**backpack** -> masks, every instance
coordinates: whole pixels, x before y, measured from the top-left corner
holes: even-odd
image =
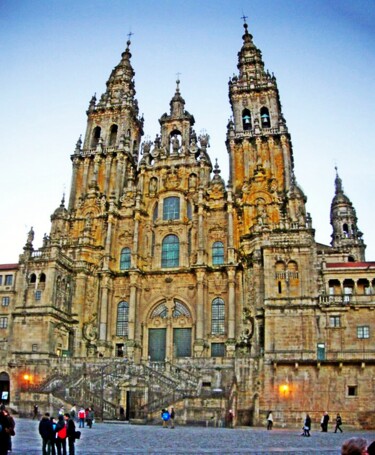
[[[65,424],[63,425],[65,426],[61,428],[57,433],[57,437],[61,439],[66,439],[67,435],[67,428]]]

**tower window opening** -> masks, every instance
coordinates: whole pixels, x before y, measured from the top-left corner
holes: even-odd
[[[249,109],[244,109],[242,113],[242,122],[243,130],[251,130],[252,126],[251,119],[251,114]]]
[[[281,281],[278,281],[278,293],[281,294],[282,292],[282,288]]]
[[[110,129],[109,144],[109,146],[115,146],[116,144],[117,135],[118,131],[118,126],[115,124],[113,124]]]
[[[32,273],[30,276],[30,283],[36,283],[36,274]]]
[[[263,128],[270,128],[271,126],[269,111],[267,107],[262,107],[260,111],[261,120],[261,124]]]
[[[349,229],[348,224],[345,223],[343,226],[343,235],[348,238],[349,236]]]
[[[94,148],[98,145],[100,137],[101,137],[101,129],[98,125],[97,127],[95,127],[93,131],[92,138],[91,147]]]

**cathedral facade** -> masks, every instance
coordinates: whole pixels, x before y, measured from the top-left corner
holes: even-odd
[[[272,409],[277,423],[299,425],[307,411],[318,423],[322,412],[341,413],[348,424],[375,427],[371,404],[375,396],[375,361],[374,324],[375,262],[365,262],[365,247],[352,203],[344,192],[342,181],[336,172],[335,191],[331,206],[332,245],[317,244],[310,214],[306,212],[306,198],[295,177],[291,139],[281,107],[276,78],[265,70],[260,50],[256,46],[245,22],[242,46],[238,54],[238,73],[229,80],[229,98],[233,116],[228,123],[226,141],[229,164],[229,180],[225,183],[208,153],[209,135],[194,133],[194,116],[186,110],[178,79],[168,112],[159,119],[161,129],[154,141],[142,141],[144,121],[139,115],[129,43],[110,75],[101,98],[92,97],[87,112],[87,129],[83,140],[79,139],[72,155],[72,175],[70,195],[51,215],[51,229],[40,248],[34,249],[34,234],[31,229],[18,264],[1,266],[1,328],[0,387],[3,400],[16,410],[38,400],[51,406],[51,395],[57,395],[59,380],[65,383],[65,402],[98,398],[102,414],[124,404],[129,417],[138,417],[137,408],[146,420],[163,405],[174,404],[187,422],[207,418],[223,419],[230,408],[234,409],[237,424],[263,424],[267,410]],[[12,284],[6,288],[5,277],[12,275]]]

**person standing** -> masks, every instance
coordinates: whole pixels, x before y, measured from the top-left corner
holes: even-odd
[[[228,413],[228,424],[229,428],[234,428],[234,413],[232,409],[230,409]]]
[[[67,427],[67,434],[69,451],[69,455],[74,455],[75,453],[75,449],[76,429],[74,421],[74,420],[69,413],[66,413],[64,417]]]
[[[163,423],[163,428],[168,428],[168,422],[170,418],[170,417],[169,413],[167,409],[162,409],[161,414],[162,419]]]
[[[174,407],[172,406],[171,405],[168,411],[170,416],[170,428],[173,429],[175,428],[174,424],[175,414]]]
[[[334,433],[338,433],[337,432],[338,429],[342,434],[343,430],[341,428],[342,423],[342,419],[339,413],[338,413],[336,417],[336,423]]]
[[[74,403],[70,411],[70,416],[73,420],[74,421],[75,421],[77,414],[77,409],[75,404]]]
[[[78,413],[79,423],[79,428],[84,428],[85,416],[85,411],[83,407],[81,407]]]
[[[50,419],[52,427],[51,440],[51,455],[56,455],[56,437],[57,437],[56,433],[56,429],[57,423],[54,417],[52,416],[51,415]]]
[[[91,429],[93,424],[94,418],[94,412],[92,408],[90,407],[88,408],[87,419],[87,426]]]
[[[321,420],[321,424],[322,432],[327,432],[328,430],[328,423],[330,419],[330,418],[327,412],[324,412],[324,413]]]
[[[51,442],[53,434],[54,434],[53,429],[52,422],[50,419],[50,415],[47,411],[41,419],[39,425],[39,433],[42,439],[42,451],[43,455],[50,455],[51,453]]]
[[[56,439],[57,455],[67,455],[66,445],[67,431],[67,426],[64,417],[64,415],[59,415],[58,417],[58,421],[56,425],[56,434],[57,438]]]
[[[273,417],[271,409],[268,413],[267,418],[267,430],[272,430],[273,424]]]
[[[33,420],[38,418],[38,405],[36,404],[34,404],[33,409]]]

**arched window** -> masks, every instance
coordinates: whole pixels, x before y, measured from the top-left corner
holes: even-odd
[[[219,242],[214,242],[212,248],[212,264],[215,265],[222,265],[224,262],[224,246],[222,242],[218,241]]]
[[[117,312],[116,333],[117,336],[121,336],[123,337],[128,336],[128,327],[129,305],[127,302],[123,301],[118,304]]]
[[[46,281],[46,275],[43,273],[40,274],[39,282],[41,283],[45,283]]]
[[[242,113],[242,122],[243,130],[250,130],[252,127],[251,118],[251,114],[249,109],[244,109]]]
[[[344,223],[343,226],[343,233],[344,237],[347,237],[348,239],[349,235],[349,229],[348,224]]]
[[[175,220],[180,218],[180,199],[177,197],[169,197],[164,199],[163,204],[163,220]]]
[[[126,247],[121,250],[120,261],[120,270],[125,270],[130,269],[131,263],[131,255],[130,248]]]
[[[162,244],[162,261],[161,266],[165,268],[174,267],[179,267],[179,240],[176,235],[170,234],[165,237]]]
[[[211,334],[225,334],[225,304],[222,298],[215,298],[212,303],[211,312]]]
[[[93,148],[97,146],[101,135],[101,128],[98,126],[94,128],[92,135],[91,147]]]
[[[261,120],[261,124],[263,128],[269,128],[271,127],[271,123],[270,118],[269,111],[267,107],[262,107],[260,111]]]
[[[117,135],[118,131],[118,126],[115,124],[113,124],[110,129],[109,142],[109,146],[115,146],[116,144]]]
[[[36,274],[34,273],[33,272],[30,276],[30,283],[36,283]]]

